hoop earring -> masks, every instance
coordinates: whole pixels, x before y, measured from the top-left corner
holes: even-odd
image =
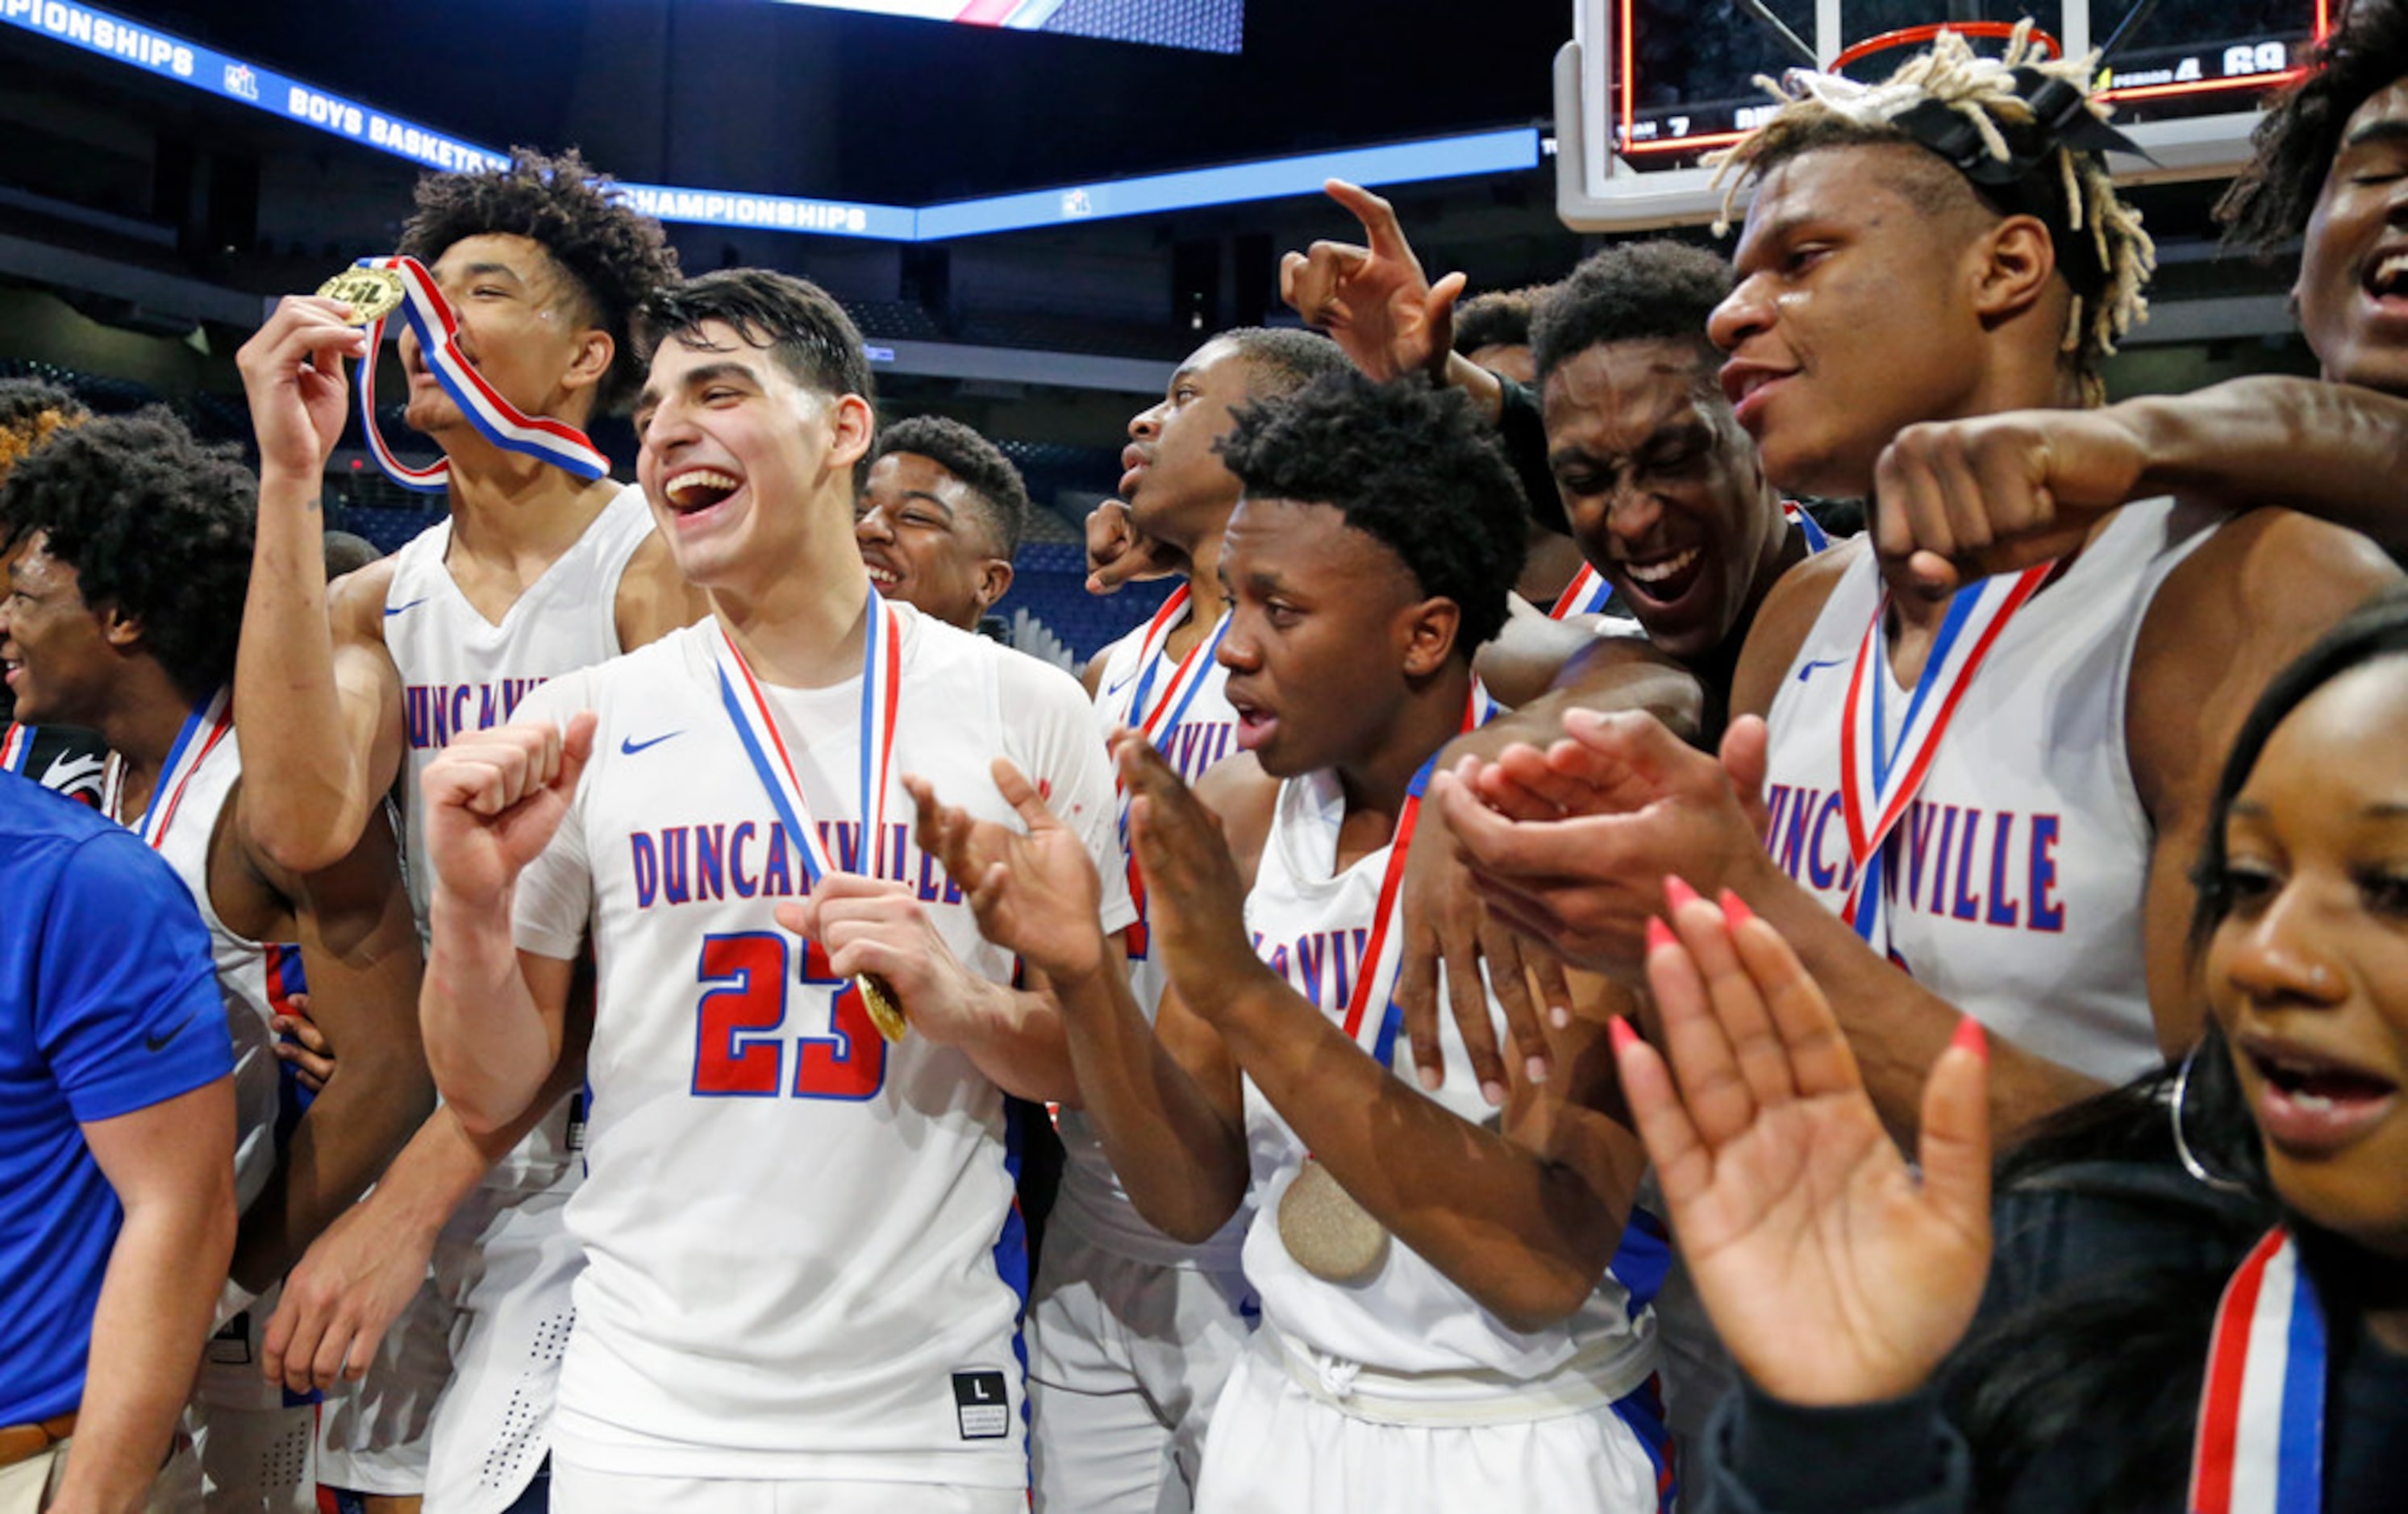
[[[2247,1184],[2213,1174],[2193,1150],[2186,1137],[2185,1113],[2187,1088],[2200,1047],[2196,1043],[2186,1054],[2178,1072],[2169,1107],[2173,1142],[2178,1158],[2188,1175],[2216,1192],[2246,1194],[2249,1191]]]

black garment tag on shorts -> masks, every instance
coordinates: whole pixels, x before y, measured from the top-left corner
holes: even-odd
[[[211,1364],[242,1366],[252,1364],[248,1310],[233,1316],[207,1343],[205,1361]]]
[[[999,1371],[966,1371],[952,1374],[952,1386],[958,1415],[961,1438],[968,1440],[1009,1437],[1010,1430],[1010,1402],[1005,1375]]]

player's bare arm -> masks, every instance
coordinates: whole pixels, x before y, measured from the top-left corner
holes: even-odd
[[[265,1378],[302,1393],[364,1377],[388,1328],[422,1288],[438,1233],[489,1171],[584,1079],[584,1049],[592,1032],[589,1005],[568,1016],[568,1044],[551,1077],[520,1120],[489,1134],[471,1136],[451,1106],[438,1106],[380,1176],[367,1196],[333,1220],[286,1276],[279,1303],[262,1335],[262,1368]]]
[[[64,1512],[140,1508],[165,1458],[192,1380],[232,1250],[236,1221],[233,1185],[235,1103],[231,1078],[222,1078],[189,1093],[129,1113],[80,1126],[93,1156],[122,1205],[124,1219],[111,1251],[93,1325],[88,1372],[68,1467],[51,1509]]]
[[[563,821],[593,746],[595,718],[590,712],[575,715],[565,730],[547,721],[524,722],[461,735],[423,774],[428,858],[437,877],[430,907],[432,940],[421,1001],[422,1028],[437,1086],[472,1136],[493,1133],[523,1116],[561,1060],[573,963],[517,950],[510,913],[519,876],[550,842]]]
[[[391,785],[400,759],[400,683],[381,643],[382,587],[391,568],[372,565],[330,593],[323,568],[322,464],[343,431],[350,390],[340,364],[365,352],[365,334],[346,321],[347,306],[316,297],[288,297],[237,355],[261,452],[260,508],[236,677],[236,719],[246,730],[245,757],[253,783],[254,833],[269,855],[286,868],[306,873],[329,865],[351,850]]]
[[[1909,427],[1886,449],[1879,466],[1880,510],[1875,523],[1885,555],[1908,558],[1916,578],[1943,593],[1964,578],[2019,568],[2067,551],[2100,516],[2130,500],[2168,493],[2238,509],[2273,504],[2349,527],[2395,549],[2408,542],[2408,517],[2401,510],[2398,480],[2408,469],[2408,400],[2357,386],[2278,376],[2240,378],[2186,394],[2143,396],[2095,410],[2021,411]]]
[[[348,856],[318,873],[297,877],[279,867],[240,832],[240,790],[235,824],[224,827],[212,866],[211,893],[222,919],[250,939],[297,940],[312,993],[312,1019],[331,1052],[332,1071],[291,1136],[280,1143],[268,1185],[245,1212],[233,1275],[247,1289],[263,1290],[283,1275],[315,1237],[346,1210],[402,1148],[433,1107],[433,1089],[417,1026],[422,955],[388,814],[380,807]]]
[[[2204,996],[2197,988],[2189,936],[2197,900],[2189,867],[2199,853],[2207,809],[2223,764],[2243,718],[2274,675],[2361,602],[2401,583],[2402,575],[2367,537],[2289,511],[2265,508],[2243,516],[2219,530],[2168,576],[2143,621],[2128,675],[2126,737],[2134,783],[2156,833],[2143,913],[2150,997],[2161,1048],[2177,1056],[2196,1043]]]
[[[1052,813],[1025,777],[1005,758],[993,767],[999,792],[1019,814],[1025,832],[972,818],[913,779],[920,841],[962,885],[986,937],[1015,951],[1046,977],[1068,1031],[1068,1049],[1080,1097],[1140,1214],[1168,1235],[1195,1243],[1209,1238],[1238,1210],[1249,1180],[1238,1076],[1217,1036],[1166,995],[1150,1028],[1128,989],[1125,950],[1101,929],[1101,882],[1082,840]]]
[[[1614,1252],[1644,1161],[1634,1135],[1600,1115],[1616,1089],[1602,1025],[1577,1021],[1549,1034],[1568,1077],[1537,1084],[1515,1078],[1498,1132],[1469,1123],[1400,1082],[1260,960],[1243,926],[1245,880],[1211,814],[1150,750],[1132,782],[1135,848],[1146,878],[1155,939],[1185,1008],[1205,1022],[1327,1171],[1384,1226],[1515,1329],[1538,1330],[1571,1315],[1593,1292]]]

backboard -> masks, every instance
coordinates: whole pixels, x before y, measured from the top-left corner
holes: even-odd
[[[1985,50],[2000,47],[2013,21],[2025,15],[2065,52],[2078,55],[2110,42],[2143,0],[1575,0],[1575,31],[1555,62],[1559,215],[1574,231],[1626,232],[1710,221],[1722,200],[1698,158],[1760,122],[1772,107],[1753,78],[1803,65],[1810,50],[1818,66],[1874,81],[1887,75],[1941,23],[1955,23]],[[2247,139],[2268,91],[2294,78],[2309,45],[2328,30],[2332,0],[2177,0],[2144,10],[2107,61],[2116,121],[2157,163],[2120,157],[2112,162],[2121,182],[2221,177],[2236,171],[2248,158]]]

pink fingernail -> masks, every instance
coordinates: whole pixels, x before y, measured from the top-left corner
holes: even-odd
[[[1671,930],[1661,917],[1650,916],[1646,922],[1646,939],[1647,949],[1650,953],[1659,949],[1675,945],[1676,939]]]
[[[1732,890],[1726,888],[1721,891],[1719,900],[1728,931],[1736,932],[1747,921],[1756,918],[1754,913],[1741,897]]]
[[[1676,910],[1689,903],[1698,901],[1699,897],[1696,891],[1678,876],[1667,874],[1663,881],[1663,886],[1670,909]]]
[[[1612,1018],[1608,1023],[1609,1037],[1615,1051],[1620,1053],[1638,1044],[1641,1038],[1624,1017],[1618,1015]]]
[[[1970,1051],[1986,1064],[1988,1058],[1986,1036],[1983,1023],[1970,1015],[1964,1015],[1951,1036],[1951,1046]]]

